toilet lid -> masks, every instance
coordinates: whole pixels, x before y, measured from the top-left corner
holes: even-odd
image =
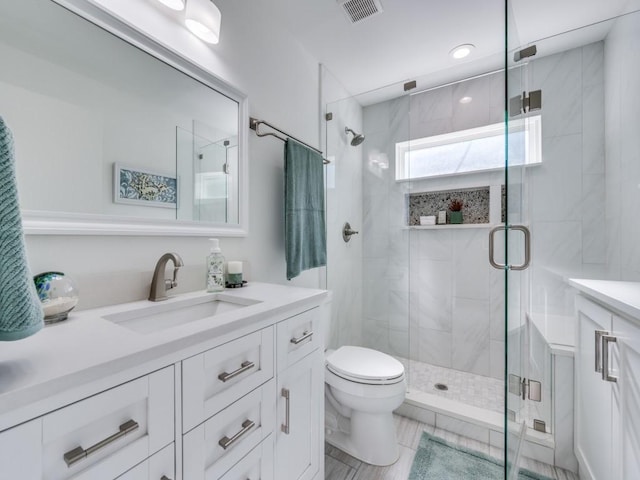
[[[353,346],[343,346],[326,357],[327,368],[337,375],[345,378],[364,383],[374,383],[387,382],[394,379],[401,380],[404,373],[404,368],[403,364],[394,358],[388,355],[378,351],[366,348]]]

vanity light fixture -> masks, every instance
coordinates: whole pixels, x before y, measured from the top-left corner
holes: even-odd
[[[473,44],[463,44],[453,48],[449,53],[452,58],[457,60],[462,59],[466,57],[471,54],[471,53],[475,47]]]
[[[217,44],[219,40],[221,20],[221,12],[211,0],[188,0],[186,6],[185,19],[185,23],[188,29],[196,36],[207,43],[213,44]]]
[[[157,0],[172,10],[181,11],[185,8],[185,0]]]

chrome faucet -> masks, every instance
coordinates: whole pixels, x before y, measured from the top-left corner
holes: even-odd
[[[177,287],[177,274],[180,267],[183,266],[183,262],[180,256],[176,253],[167,253],[162,255],[156,264],[151,285],[150,294],[148,299],[155,302],[165,300],[168,298],[166,292],[168,290]],[[171,259],[174,265],[173,278],[171,279],[164,279],[166,264]]]

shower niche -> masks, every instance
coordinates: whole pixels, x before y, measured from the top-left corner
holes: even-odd
[[[425,228],[457,227],[464,225],[489,226],[504,222],[505,214],[505,190],[504,185],[489,185],[469,188],[461,188],[450,190],[424,191],[406,194],[407,223],[408,227]],[[421,225],[420,216],[438,216],[438,212],[447,211],[452,200],[458,200],[463,203],[462,212],[462,224],[453,225],[449,223],[433,225]]]

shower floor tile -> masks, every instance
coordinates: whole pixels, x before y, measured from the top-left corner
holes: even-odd
[[[400,357],[395,357],[402,362],[408,375],[409,390],[415,390],[439,396],[498,413],[504,412],[504,381],[493,378],[433,365]],[[447,390],[439,390],[435,384],[443,384],[447,386]]]

